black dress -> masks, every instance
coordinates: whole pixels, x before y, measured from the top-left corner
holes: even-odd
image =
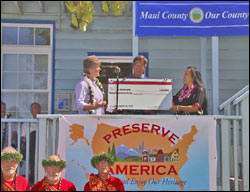
[[[199,107],[199,109],[197,112],[191,113],[181,111],[177,112],[177,114],[182,115],[207,115],[207,101],[204,88],[201,88],[197,86],[189,95],[180,102],[178,99],[181,93],[181,89],[173,98],[173,101],[175,105],[181,105],[186,106],[193,105]]]

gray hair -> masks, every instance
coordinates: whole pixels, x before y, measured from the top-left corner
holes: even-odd
[[[83,62],[83,65],[84,73],[90,74],[90,70],[94,68],[99,66],[101,63],[95,55],[91,55],[91,56],[86,57]]]
[[[1,151],[4,152],[10,152],[14,153],[18,151],[14,148],[12,147],[6,147]]]

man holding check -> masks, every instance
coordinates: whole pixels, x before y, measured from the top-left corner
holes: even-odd
[[[144,73],[147,67],[148,60],[143,56],[141,55],[139,55],[134,58],[132,66],[133,68],[133,74],[130,75],[126,78],[131,79],[148,79],[146,78]],[[156,111],[144,110],[125,110],[124,109],[123,114],[138,114],[143,115],[156,114]]]

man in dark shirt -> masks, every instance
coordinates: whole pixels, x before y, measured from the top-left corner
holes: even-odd
[[[139,55],[134,58],[132,66],[133,68],[133,73],[126,78],[131,79],[148,79],[146,78],[144,73],[146,70],[148,61],[144,56],[140,55]],[[123,110],[122,114],[132,114],[143,115],[156,114],[156,111],[142,110]]]

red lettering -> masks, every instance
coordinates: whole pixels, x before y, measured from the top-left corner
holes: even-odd
[[[121,169],[121,168],[118,164],[116,167],[116,174],[123,174],[123,172],[126,176],[127,174],[127,165],[124,166],[122,170]]]
[[[142,165],[140,171],[140,175],[143,175],[144,173],[145,172],[148,176],[149,174],[150,166],[146,165]]]
[[[142,126],[142,132],[151,132],[149,131],[147,126],[151,125],[148,123],[143,123]]]
[[[111,134],[108,134],[104,136],[103,139],[109,144],[110,143],[109,139],[111,138]]]
[[[138,133],[140,131],[139,124],[133,124],[132,127],[134,129],[133,132]]]
[[[173,137],[177,137],[175,138],[179,139],[179,137],[173,133],[169,138],[169,141],[173,143],[174,144],[175,144],[174,141],[177,140]]]
[[[132,132],[128,130],[130,129],[126,127],[129,127],[129,125],[127,125],[122,127],[123,129],[124,135],[131,133]]]
[[[168,133],[171,131],[169,130],[165,133],[164,134],[165,129],[166,128],[162,127],[162,135],[164,138],[167,134],[168,136]]]
[[[152,124],[151,134],[152,133],[153,133],[155,129],[155,131],[158,136],[159,134],[158,130],[159,131],[160,130],[160,126],[156,125],[157,124]],[[155,128],[155,127],[156,127],[157,128]]]
[[[152,165],[152,175],[156,174],[154,172],[154,165]]]
[[[172,164],[169,170],[167,175],[171,175],[169,174],[173,173],[176,175],[177,175],[177,173],[173,165]]]
[[[131,165],[130,168],[130,175],[139,175],[139,173],[137,171],[138,165]]]
[[[121,129],[118,128],[118,129],[113,130],[112,132],[115,138],[117,138],[117,135],[122,136],[121,132],[120,134]]]
[[[111,167],[109,171],[111,174],[114,174],[113,169]]]
[[[156,169],[156,173],[159,175],[163,175],[167,173],[165,172],[160,173],[159,170],[161,167],[166,169],[166,167],[162,165],[158,166]]]

